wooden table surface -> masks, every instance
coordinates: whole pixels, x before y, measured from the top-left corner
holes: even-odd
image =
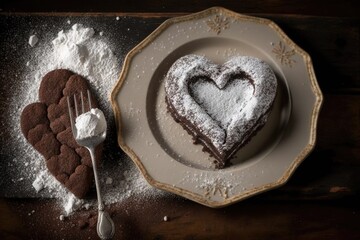
[[[83,4],[65,0],[60,3],[37,1],[7,1],[0,3],[0,23],[4,24],[4,19],[15,18],[40,18],[44,16],[55,15],[59,17],[74,16],[120,16],[130,22],[141,23],[141,27],[129,34],[125,29],[121,33],[129,42],[128,50],[159,25],[167,18],[205,9],[214,5],[220,5],[237,12],[271,19],[279,25],[293,41],[309,53],[313,60],[316,75],[324,96],[324,104],[319,118],[317,143],[315,149],[296,171],[287,184],[280,188],[251,198],[228,207],[219,209],[212,209],[179,197],[172,196],[146,201],[130,198],[120,203],[109,206],[114,218],[117,228],[115,239],[360,239],[360,212],[359,201],[360,179],[360,129],[359,26],[358,8],[355,1],[290,1],[265,1],[216,1],[212,4],[201,1],[172,1],[168,3],[164,1],[147,1],[141,4],[137,0],[127,4],[124,0],[112,5],[109,1],[89,1]],[[54,207],[54,200],[42,199],[5,198],[0,195],[0,239],[97,239],[96,231],[93,226],[80,229],[82,218],[92,218],[94,212],[80,212],[72,216],[65,222],[59,222],[60,209]],[[1,148],[3,148],[7,129],[0,125]],[[1,98],[1,110],[6,105],[5,98]],[[1,87],[1,95],[11,94]],[[2,60],[1,70],[9,68]],[[169,216],[169,221],[163,222],[164,215]],[[36,211],[29,217],[29,209]],[[63,13],[68,11],[85,13]],[[1,37],[5,30],[0,28]],[[119,58],[125,58],[125,52]],[[8,161],[7,157],[0,161]]]

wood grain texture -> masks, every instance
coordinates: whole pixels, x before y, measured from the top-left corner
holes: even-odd
[[[113,205],[111,213],[116,226],[115,239],[229,239],[343,239],[352,240],[359,239],[360,233],[358,226],[360,219],[359,205],[354,201],[340,202],[326,201],[320,203],[312,202],[265,201],[260,198],[254,198],[240,204],[233,205],[223,209],[211,209],[180,198],[167,198],[165,199],[157,199],[146,202],[140,202],[135,199],[129,199],[121,204]],[[89,225],[83,224],[97,214],[95,210],[83,211],[67,218],[63,221],[59,220],[60,211],[54,207],[54,201],[48,200],[28,200],[25,206],[22,200],[14,199],[8,203],[8,207],[21,221],[16,223],[6,234],[7,239],[26,239],[21,237],[27,235],[27,239],[97,239],[95,225],[90,221]],[[168,216],[168,221],[164,221],[164,216]]]
[[[37,0],[30,1],[16,0],[3,0],[0,7],[3,11],[22,12],[127,12],[125,13],[133,12],[160,13],[179,12],[186,13],[200,11],[213,6],[221,6],[240,13],[295,14],[322,16],[358,16],[358,9],[354,7],[355,1],[353,0],[336,1],[332,0],[294,0],[290,2],[283,0],[244,0],[240,1],[236,0],[215,0],[211,1],[187,0],[180,1],[170,0],[157,0],[147,1],[137,0],[129,1],[121,0],[115,1],[105,0],[100,3],[96,0],[82,1],[76,1],[66,0],[54,2],[55,1]]]
[[[282,187],[222,209],[211,209],[173,195],[162,198],[143,200],[131,198],[110,207],[117,229],[115,239],[356,239],[360,239],[359,223],[360,219],[359,205],[360,175],[360,100],[359,57],[359,20],[356,7],[354,1],[344,1],[340,4],[330,1],[304,1],[287,4],[283,1],[265,1],[262,5],[257,1],[230,1],[222,5],[236,11],[269,18],[274,21],[301,47],[311,55],[320,87],[324,93],[324,103],[319,119],[317,147],[300,166],[287,184]],[[29,239],[29,232],[34,239],[96,239],[96,231],[91,222],[95,215],[95,210],[81,211],[62,222],[58,219],[61,211],[54,200],[5,198],[0,201],[0,239]],[[128,5],[119,0],[118,8],[108,2],[95,6],[95,1],[90,1],[85,5],[67,4],[67,0],[60,5],[45,3],[41,6],[38,1],[25,2],[21,5],[16,5],[19,1],[0,3],[2,10],[29,11],[94,11],[122,12],[122,25],[118,28],[119,32],[128,43],[120,58],[160,24],[169,17],[205,9],[209,3],[201,1],[191,1],[192,8],[186,7],[186,3],[157,1],[143,3],[142,8],[136,5],[136,1]],[[2,26],[15,28],[22,23],[15,15],[2,15]],[[6,109],[5,100],[12,94],[4,87],[0,87],[1,98],[0,109]],[[19,81],[3,63],[1,59],[1,75],[11,76],[11,81]],[[1,146],[5,146],[6,129],[0,124],[1,137]],[[49,21],[57,21],[68,14],[60,13],[56,19],[51,20],[51,14],[46,14]],[[13,68],[20,69],[23,63],[14,63]],[[102,14],[95,14],[98,20],[104,18]],[[2,162],[10,157],[2,154]],[[109,13],[105,15],[112,18],[117,14]],[[125,26],[130,26],[133,31],[127,32]],[[163,216],[168,216],[169,221],[163,222]],[[81,229],[85,220],[89,225]],[[8,57],[19,57],[17,52]],[[2,29],[2,34],[10,34]],[[79,17],[84,14],[73,13]],[[9,79],[1,79],[2,83]],[[24,22],[27,17],[22,15]],[[146,14],[138,12],[151,12]]]

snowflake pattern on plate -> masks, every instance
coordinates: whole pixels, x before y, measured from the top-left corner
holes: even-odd
[[[274,53],[277,59],[279,60],[282,65],[286,65],[290,67],[292,67],[294,63],[296,63],[297,62],[293,59],[292,58],[295,54],[295,49],[287,50],[286,46],[280,40],[279,43],[273,48],[272,53]]]
[[[218,195],[222,197],[223,199],[227,199],[229,196],[229,192],[232,187],[233,186],[228,183],[228,184],[221,179],[217,178],[213,181],[203,183],[200,187],[201,188],[204,190],[204,196],[209,199],[214,196]]]
[[[223,17],[219,15],[215,15],[215,17],[207,20],[206,23],[210,30],[214,32],[218,35],[220,34],[222,30],[225,30],[229,28],[230,24],[230,22],[228,18],[227,17]]]

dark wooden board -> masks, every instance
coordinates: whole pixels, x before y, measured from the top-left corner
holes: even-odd
[[[314,202],[302,201],[267,201],[257,197],[222,209],[211,209],[183,199],[169,198],[139,203],[134,199],[129,199],[125,202],[111,206],[112,216],[116,225],[116,233],[114,239],[199,239],[306,239],[337,239],[356,240],[360,238],[359,222],[360,218],[359,205],[354,202],[340,201],[318,201]],[[81,229],[83,222],[89,221],[89,216],[97,214],[94,210],[83,212],[79,212],[62,222],[59,218],[60,211],[54,207],[54,202],[47,200],[28,200],[25,204],[23,200],[14,199],[10,201],[0,201],[0,239],[97,239],[95,228],[89,226]],[[168,221],[163,221],[164,216],[168,216]]]
[[[244,0],[240,1],[236,0],[222,0],[204,1],[184,0],[180,2],[173,0],[154,0],[150,1],[136,0],[129,1],[123,0],[113,1],[105,0],[100,3],[96,0],[80,1],[63,0],[59,1],[35,0],[31,1],[11,0],[3,0],[0,5],[1,11],[34,12],[101,12],[152,13],[186,13],[200,11],[213,6],[221,6],[240,13],[287,14],[296,14],[320,16],[348,16],[353,17],[358,16],[358,9],[355,0],[349,0],[338,1],[330,0],[292,0],[291,2],[278,0]]]
[[[272,19],[301,47],[310,53],[313,60],[316,74],[325,99],[319,120],[317,145],[315,149],[294,174],[288,183],[278,189],[252,198],[223,209],[211,209],[172,195],[144,202],[131,198],[124,202],[110,206],[119,230],[115,237],[127,239],[283,239],[360,239],[359,225],[360,153],[360,94],[359,63],[359,18],[316,17],[312,16],[270,14],[266,12],[254,15]],[[15,94],[16,84],[22,81],[21,76],[25,62],[23,56],[30,53],[31,49],[24,43],[33,30],[55,35],[57,31],[48,31],[68,26],[67,20],[88,24],[96,29],[104,29],[109,35],[110,41],[118,41],[121,46],[113,45],[113,49],[122,61],[127,52],[170,16],[182,15],[181,13],[153,14],[131,14],[131,18],[122,12],[119,22],[115,20],[116,14],[89,14],[61,14],[55,15],[0,14],[0,109],[4,112],[0,116],[0,167],[0,180],[11,174],[6,163],[12,159],[11,144],[17,143],[8,143],[9,133],[6,126],[7,99]],[[96,239],[96,232],[94,227],[79,228],[79,220],[86,218],[92,212],[82,211],[63,222],[58,221],[60,210],[54,200],[34,199],[3,198],[0,202],[0,239],[29,239],[29,233],[33,234],[33,239],[73,239],[80,235],[82,239]],[[0,197],[8,196],[14,187],[10,182],[0,181]],[[114,141],[110,144],[116,154],[123,154]],[[170,221],[163,222],[164,215],[169,216]]]

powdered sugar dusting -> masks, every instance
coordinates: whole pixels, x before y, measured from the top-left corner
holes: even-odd
[[[38,101],[38,91],[42,77],[49,71],[60,68],[68,69],[87,78],[99,102],[100,108],[104,113],[109,125],[108,136],[104,143],[103,165],[99,170],[102,193],[105,204],[115,203],[134,195],[141,197],[155,197],[164,193],[150,186],[139,173],[137,169],[123,153],[108,150],[115,148],[110,144],[116,144],[115,125],[113,121],[113,115],[108,97],[118,77],[120,69],[120,61],[113,53],[106,38],[102,37],[95,29],[78,24],[74,24],[70,29],[61,30],[54,39],[47,39],[38,34],[42,41],[35,46],[32,56],[23,56],[28,58],[28,70],[22,78],[23,80],[13,98],[9,101],[12,111],[9,131],[12,136],[16,136],[16,146],[13,146],[19,154],[13,157],[13,161],[8,163],[8,167],[16,169],[16,176],[20,179],[30,179],[32,183],[27,189],[32,188],[35,196],[52,197],[56,198],[63,209],[64,215],[68,215],[77,209],[86,206],[95,205],[96,200],[78,200],[73,194],[69,192],[48,172],[43,158],[26,140],[22,135],[20,129],[20,114],[23,108],[30,103]],[[112,178],[111,183],[105,180]]]
[[[168,72],[165,82],[165,90],[169,101],[176,110],[180,116],[185,118],[193,124],[198,127],[202,134],[207,136],[222,155],[240,141],[244,142],[254,129],[248,126],[254,126],[257,121],[262,122],[267,120],[263,117],[270,107],[275,98],[277,85],[276,78],[271,68],[263,61],[253,57],[243,56],[235,57],[220,66],[213,63],[205,57],[196,55],[187,55],[177,60],[172,66]]]
[[[253,87],[247,80],[241,79],[236,79],[230,83],[224,88],[220,89],[213,83],[205,79],[201,79],[193,83],[189,86],[192,91],[192,95],[195,101],[204,108],[209,115],[215,120],[216,120],[223,129],[227,129],[233,120],[234,115],[241,111],[245,113],[245,118],[249,120],[252,116],[254,108],[257,102],[256,98],[252,98]]]

